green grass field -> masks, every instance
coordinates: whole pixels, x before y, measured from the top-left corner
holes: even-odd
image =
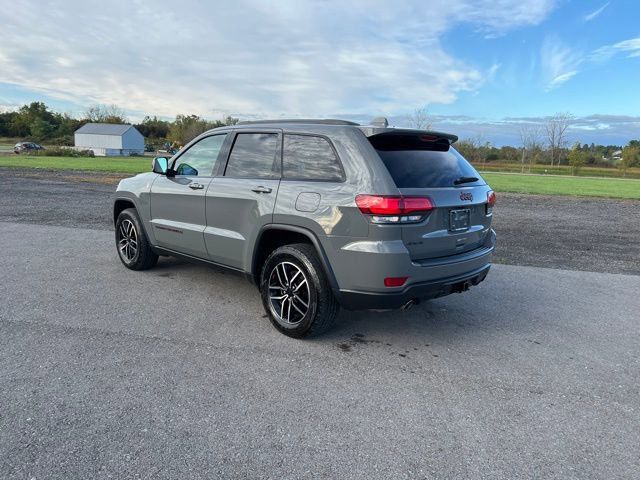
[[[11,155],[9,156],[0,156],[0,167],[26,168],[56,170],[73,170],[80,171],[101,172],[117,174],[135,174],[151,170],[151,157],[83,157],[79,158],[65,157],[32,156],[20,155]]]
[[[563,176],[507,174],[485,172],[481,174],[496,192],[510,192],[532,194],[565,195],[633,199],[640,199],[640,180],[634,179],[597,178],[567,177]]]
[[[497,192],[509,192],[533,194],[566,195],[634,199],[640,199],[640,180],[636,179],[601,178],[593,178],[545,175],[529,175],[489,172],[483,171],[483,176]],[[105,157],[83,158],[9,155],[0,157],[0,167],[26,168],[56,170],[70,170],[113,174],[118,175],[131,175],[151,170],[151,157]]]

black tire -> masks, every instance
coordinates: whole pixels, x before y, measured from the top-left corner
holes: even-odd
[[[158,255],[154,253],[148,240],[141,222],[135,209],[129,208],[122,211],[117,218],[115,229],[115,236],[117,252],[122,263],[128,268],[132,270],[144,270],[152,267],[158,262]]]
[[[314,246],[307,244],[291,244],[279,248],[272,252],[264,263],[260,278],[260,288],[263,305],[274,327],[282,333],[293,338],[301,338],[320,334],[332,326],[339,311],[339,304],[334,296]],[[293,306],[293,316],[279,315],[285,310],[292,311]],[[287,300],[275,300],[271,297],[279,297],[289,295]],[[300,279],[303,275],[306,284]],[[304,308],[307,299],[308,308]],[[290,277],[285,281],[284,276]],[[285,321],[285,317],[292,322]],[[282,283],[277,278],[282,278]]]

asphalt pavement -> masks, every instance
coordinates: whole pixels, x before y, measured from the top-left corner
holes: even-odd
[[[155,269],[145,272],[129,272],[118,262],[111,231],[0,221],[0,478],[275,478],[394,478],[505,478],[636,478],[640,468],[640,276],[495,265],[485,282],[467,292],[424,303],[405,312],[342,312],[333,331],[309,341],[291,340],[276,332],[265,317],[256,289],[240,277],[172,259],[162,259]]]

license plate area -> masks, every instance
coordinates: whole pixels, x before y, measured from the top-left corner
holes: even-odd
[[[468,230],[470,226],[470,209],[457,209],[449,211],[449,230],[453,232],[457,232],[464,231]]]

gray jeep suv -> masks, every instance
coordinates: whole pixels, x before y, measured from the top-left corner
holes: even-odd
[[[451,145],[458,137],[441,132],[388,128],[386,122],[364,126],[351,122],[335,120],[284,120],[252,122],[214,129],[197,137],[171,158],[154,158],[153,171],[120,181],[113,205],[117,251],[124,266],[134,270],[150,269],[162,255],[176,256],[238,271],[259,287],[266,312],[279,332],[298,338],[321,332],[331,325],[341,306],[347,309],[389,309],[406,307],[420,300],[464,291],[486,278],[496,239],[491,223],[495,194],[477,172]]]

